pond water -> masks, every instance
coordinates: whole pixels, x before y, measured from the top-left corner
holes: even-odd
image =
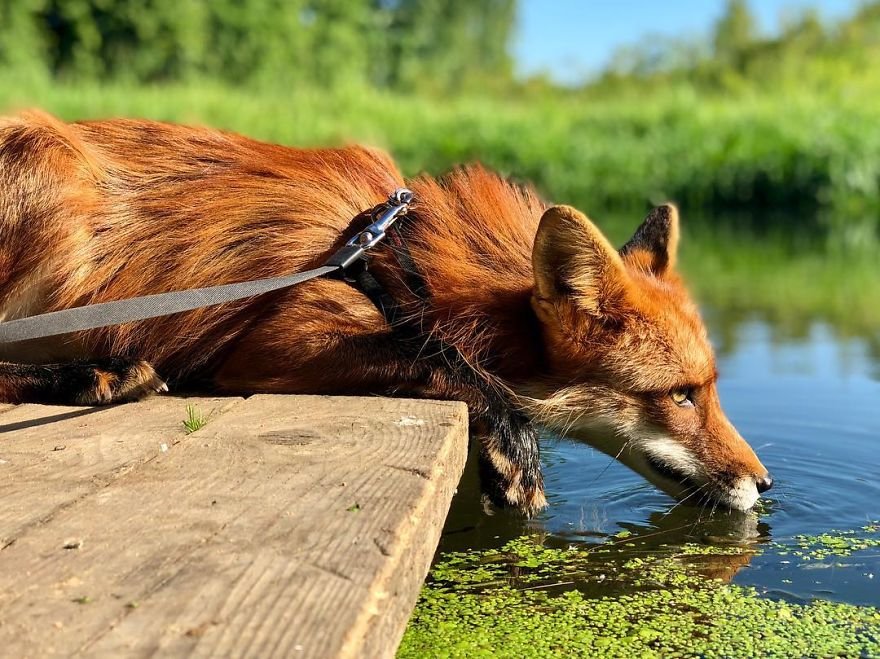
[[[720,395],[728,415],[773,474],[776,483],[752,513],[738,513],[677,503],[625,467],[580,441],[548,436],[542,445],[549,509],[535,519],[525,520],[507,511],[485,510],[480,500],[475,460],[471,459],[446,523],[438,553],[499,547],[522,534],[542,534],[545,544],[553,546],[601,542],[620,534],[637,543],[642,552],[663,551],[662,547],[687,543],[746,545],[760,549],[754,555],[736,556],[720,568],[722,576],[776,598],[801,603],[815,598],[880,606],[880,549],[861,551],[835,561],[812,561],[792,554],[797,536],[859,528],[880,518],[880,352],[877,339],[842,338],[831,325],[817,323],[803,327],[794,335],[758,318],[726,315],[709,311],[704,314],[718,353]]]

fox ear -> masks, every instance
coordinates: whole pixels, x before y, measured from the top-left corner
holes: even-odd
[[[632,237],[620,250],[620,254],[628,264],[638,267],[658,277],[673,269],[676,261],[679,236],[679,222],[677,208],[670,203],[655,208],[650,212]]]
[[[532,255],[535,283],[533,306],[539,317],[546,322],[559,317],[560,305],[567,304],[600,319],[618,317],[626,296],[627,276],[621,257],[595,225],[583,214],[570,206],[554,206],[545,211],[539,224]]]

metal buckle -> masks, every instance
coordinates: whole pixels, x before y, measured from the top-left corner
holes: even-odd
[[[396,220],[407,213],[414,197],[413,192],[406,188],[399,188],[393,192],[385,203],[375,208],[372,213],[373,222],[351,239],[324,264],[339,267],[343,272],[353,264],[359,261],[363,262],[366,252],[380,242],[386,235],[387,230],[393,225]]]
[[[345,243],[349,246],[359,246],[365,251],[373,247],[385,237],[387,231],[399,217],[406,214],[414,196],[408,188],[398,188],[389,197],[384,210],[379,211],[374,221],[361,232]]]

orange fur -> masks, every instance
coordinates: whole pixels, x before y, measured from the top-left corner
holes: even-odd
[[[758,477],[765,471],[717,406],[714,362],[701,320],[674,270],[677,220],[668,209],[646,224],[631,248],[617,254],[595,226],[573,209],[546,207],[531,190],[513,185],[478,166],[468,166],[439,179],[422,177],[409,182],[416,196],[405,238],[428,289],[427,304],[409,290],[390,247],[378,248],[371,267],[403,309],[433,339],[454,347],[463,359],[530,415],[559,430],[587,428],[612,419],[615,433],[666,432],[700,460],[707,479]],[[353,217],[380,202],[405,181],[384,153],[359,147],[307,150],[273,145],[218,131],[145,121],[121,120],[64,124],[42,113],[0,121],[0,316],[5,318],[142,295],[288,274],[320,265],[352,233]],[[366,297],[341,281],[323,279],[259,298],[86,333],[19,349],[18,361],[122,356],[147,361],[173,382],[231,392],[413,393],[469,399],[451,380],[395,354],[384,318]],[[521,464],[489,440],[485,453],[506,480],[507,500],[531,508],[543,506],[540,482],[528,484]],[[698,415],[684,418],[662,398],[678,387],[691,387],[702,397]],[[487,404],[474,396],[472,410]]]

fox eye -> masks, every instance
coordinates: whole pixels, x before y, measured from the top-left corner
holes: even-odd
[[[681,389],[671,392],[670,396],[674,403],[680,407],[687,408],[693,407],[694,405],[692,398],[693,391],[689,387],[684,389]]]

